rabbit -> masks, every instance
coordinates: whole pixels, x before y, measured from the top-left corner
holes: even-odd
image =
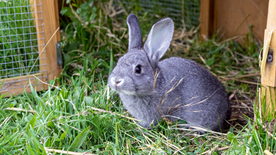
[[[134,14],[130,14],[127,18],[127,22],[129,33],[129,44],[127,53],[120,58],[108,78],[108,84],[112,90],[117,92],[124,106],[129,112],[133,116],[140,121],[140,125],[149,129],[163,119],[169,120],[173,122],[177,120],[185,120],[189,126],[193,126],[215,131],[223,131],[228,127],[226,121],[229,116],[229,103],[226,91],[218,79],[209,72],[195,62],[187,59],[176,57],[169,58],[159,61],[163,56],[169,47],[174,33],[174,23],[172,19],[167,17],[158,21],[153,25],[143,46],[142,36],[139,24],[137,18]]]

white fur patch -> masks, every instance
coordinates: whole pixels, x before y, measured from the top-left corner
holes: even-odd
[[[111,77],[111,81],[112,85],[115,85],[115,78],[113,77]]]
[[[123,91],[119,91],[122,93],[128,95],[136,95],[136,92],[127,91],[121,90]]]

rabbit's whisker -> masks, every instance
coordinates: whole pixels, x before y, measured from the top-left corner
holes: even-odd
[[[156,82],[158,77],[160,73],[160,70],[158,73],[156,69],[154,76],[152,77],[154,77],[153,90],[153,100],[155,100],[155,94]]]
[[[160,72],[160,70],[158,73],[156,69],[156,71],[153,77],[154,77],[153,90],[154,92],[156,85],[157,77],[159,76]]]
[[[181,118],[176,116],[170,115],[162,115],[162,117],[170,118],[174,118],[178,120],[184,120]]]
[[[206,98],[203,100],[198,102],[194,101],[190,103],[183,106],[181,107],[184,107],[193,106],[204,102],[216,93],[219,89],[218,89]],[[170,107],[168,112],[173,108],[177,108],[181,106],[179,105],[182,105],[186,102],[184,102],[180,104],[175,105],[177,106],[171,107]],[[194,99],[199,98],[197,97],[192,97],[192,98],[187,101]],[[179,108],[178,110],[174,111],[173,110],[171,114],[176,112],[180,110]],[[192,111],[186,111],[189,112],[194,112]],[[183,110],[182,108],[181,110]]]
[[[190,103],[183,106],[184,107],[188,105],[189,106],[190,106],[194,104],[196,105],[197,102],[198,104],[197,100],[195,100],[193,101]],[[180,106],[181,105],[182,105],[187,102],[183,102],[183,103],[177,105],[175,108]],[[193,98],[191,98],[190,100],[187,101],[193,100],[191,99],[197,99],[195,98],[193,96]]]
[[[206,98],[203,100],[199,102],[194,104],[190,104],[184,105],[184,107],[191,106],[193,106],[204,102],[215,94],[219,89],[218,89]]]
[[[158,92],[159,93],[155,95],[159,95],[170,83],[172,83],[175,78],[175,76],[169,83]]]
[[[188,100],[186,101],[188,101],[198,98],[200,96],[195,96],[197,97],[193,97]]]
[[[172,88],[167,92],[163,94],[165,95],[161,95],[163,96],[159,98],[159,103],[162,105],[167,95],[170,91]],[[166,88],[170,83],[172,83],[175,78],[175,77],[163,88],[157,95],[162,92],[162,90]],[[173,87],[176,83],[172,86]],[[161,101],[161,99],[162,99],[162,100]]]
[[[178,105],[174,107],[169,107],[168,111],[167,112],[168,115],[169,113],[172,108],[176,108]],[[182,97],[179,97],[175,99],[172,103],[173,106],[174,104],[177,100],[181,98]]]
[[[158,112],[161,116],[163,115],[163,111],[162,106],[161,106],[157,104],[155,104],[156,108],[157,108]]]
[[[138,96],[140,98],[141,98],[146,102],[144,103],[148,103],[150,99],[147,98],[147,96],[141,94],[139,95],[135,95]]]
[[[182,103],[177,105],[174,107],[172,108],[183,107],[193,106],[204,102],[216,93],[219,89],[218,89],[206,98],[205,99],[198,102],[194,101],[191,103],[184,105],[183,105],[185,102]],[[174,113],[180,110],[181,109],[182,110],[184,110],[180,108],[177,110],[172,112]],[[190,100],[194,98],[198,98],[196,97],[191,98]],[[188,111],[186,112],[190,112],[192,111]],[[182,105],[184,106],[179,106]]]
[[[181,78],[178,82],[179,83],[176,83],[172,86],[170,90],[169,90],[163,95],[167,94],[175,89],[186,77],[190,75],[194,74],[196,73],[192,73],[188,74]],[[172,81],[176,78],[174,77],[160,92],[158,94],[162,92],[162,90],[164,90],[171,82],[172,84]]]
[[[196,111],[192,111],[180,109],[178,109],[174,111],[171,111],[170,115],[171,113],[171,115],[176,112],[182,110],[180,111],[190,112],[197,113],[202,112],[202,110]]]
[[[178,85],[179,87],[179,85],[188,75],[192,75],[190,74],[187,75],[181,78],[178,82],[178,83],[173,84],[173,86],[162,96],[162,100],[161,105],[163,104],[164,100],[168,94],[169,93],[173,91]],[[166,86],[167,88],[168,84],[158,93],[159,94]],[[175,77],[170,81],[170,83],[169,84],[173,81]],[[192,74],[194,74],[193,72]]]
[[[193,97],[188,100],[183,102],[183,103],[178,104],[175,106],[173,107],[175,108],[180,107],[178,106],[182,105],[187,102],[194,99],[196,99],[200,96],[195,96],[197,97]],[[195,102],[194,100],[192,103]],[[178,97],[177,99],[179,99]],[[173,103],[174,103],[174,102],[173,101]]]

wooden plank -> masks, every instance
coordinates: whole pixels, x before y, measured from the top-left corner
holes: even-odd
[[[29,78],[33,78],[33,76],[39,77],[43,76],[43,73],[38,73],[30,75],[16,77],[4,79],[0,80],[0,83],[4,82],[2,81],[7,82],[17,81],[24,80],[28,80]]]
[[[271,62],[270,62],[266,60],[262,60],[266,62],[262,68],[264,68],[264,69],[261,74],[262,78],[261,82],[262,82],[263,85],[274,87],[276,86],[276,65],[275,67],[276,59],[276,19],[275,21],[276,15],[276,1],[271,0],[270,2],[269,0],[269,6],[267,22],[267,27],[265,30],[264,45],[266,45],[270,38],[269,36],[271,36],[271,39],[270,44],[268,44],[269,51],[273,53],[270,53],[273,58]],[[263,58],[267,56],[267,55],[266,51],[263,51]],[[270,33],[272,33],[272,37],[271,35]],[[266,46],[264,46],[265,49]]]
[[[272,54],[273,58],[271,62],[266,61],[264,65],[265,65],[263,72],[261,74],[261,83],[266,86],[276,87],[276,67],[275,65],[276,61],[275,57],[276,59],[276,32],[275,30],[272,35],[271,41],[269,47],[270,54]],[[270,29],[266,29],[265,32],[264,42],[268,41],[269,38],[267,37],[271,36],[268,34],[272,32],[271,31]],[[275,51],[272,53],[270,52]]]
[[[275,99],[276,73],[276,68],[275,66],[276,60],[275,61],[276,56],[276,20],[275,22],[276,14],[276,0],[270,0],[268,9],[267,26],[265,32],[264,43],[263,60],[264,64],[262,64],[261,68],[263,68],[261,72],[261,81],[263,86],[262,89],[262,99],[265,99],[265,105],[262,105],[266,108],[262,109],[264,114],[267,118],[267,114],[273,112],[273,116],[276,109]],[[272,57],[265,59],[266,58],[268,54],[273,57],[271,58]],[[269,42],[270,38],[272,40]],[[270,53],[267,52],[269,51]],[[268,61],[271,60],[273,61]]]
[[[263,86],[261,89],[261,96],[262,100],[266,101],[265,102],[265,105],[260,105],[263,106],[258,108],[261,108],[262,114],[262,118],[263,116],[266,120],[267,118],[269,116],[267,115],[272,113],[272,116],[275,117],[276,102],[275,101],[275,94],[276,92],[275,87],[271,87]]]
[[[48,80],[54,80],[54,78],[59,77],[60,74],[62,70],[61,65],[60,67],[57,63],[56,46],[56,42],[60,41],[60,33],[59,29],[56,34],[55,32],[59,27],[59,18],[58,5],[58,1],[56,0],[42,0],[43,5],[42,9],[43,11],[43,15],[44,33],[45,43],[48,44],[46,48],[47,68],[47,74]]]
[[[24,90],[27,92],[31,92],[31,89],[29,85],[29,81],[30,80],[30,81],[33,85],[32,85],[34,89],[34,90],[38,91],[42,91],[45,90],[44,87],[45,84],[42,83],[34,79],[30,79],[29,80],[27,81],[21,82],[23,81],[19,82],[15,82],[11,85],[14,86],[18,86],[18,88],[12,88],[6,89],[5,86],[5,84],[0,91],[0,92],[3,96],[3,94],[9,94],[4,97],[10,97],[12,95],[18,95],[24,92]],[[25,84],[25,87],[21,87],[23,82],[24,86]]]
[[[268,10],[267,25],[266,29],[268,30],[275,29],[276,29],[276,19],[275,21],[276,15],[276,4],[275,0],[270,0],[269,3]]]
[[[212,35],[213,23],[213,0],[201,0],[200,9],[200,31],[201,37],[203,40],[206,36],[207,38],[210,37]]]
[[[218,35],[224,39],[231,38],[237,36],[242,36],[241,39],[249,32],[249,26],[252,25],[252,29],[256,37],[261,41],[264,37],[264,31],[263,31],[266,27],[268,8],[268,0],[214,0],[214,5],[213,25],[211,29],[215,33],[219,31]]]
[[[46,81],[46,80],[45,76],[44,79],[42,73],[37,73],[37,74],[22,76],[13,78],[3,79],[5,80],[3,85],[0,91],[1,94],[6,94],[4,93],[10,94],[4,97],[8,97],[12,95],[16,95],[20,94],[24,92],[24,88],[26,91],[27,92],[31,92],[31,90],[29,86],[29,80],[34,88],[34,89],[38,91],[45,90],[45,85],[47,89],[48,87],[48,86],[42,82],[40,82],[42,81]],[[39,81],[34,77],[38,77],[41,81]],[[1,84],[3,80],[0,80]]]

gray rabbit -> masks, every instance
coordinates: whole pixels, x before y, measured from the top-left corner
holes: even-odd
[[[129,43],[128,52],[118,60],[117,66],[113,70],[108,79],[108,83],[112,90],[118,92],[124,106],[132,116],[141,121],[140,124],[144,127],[149,129],[151,124],[155,125],[162,119],[168,119],[172,121],[183,119],[191,126],[199,127],[215,131],[221,131],[225,130],[227,125],[226,121],[229,115],[229,105],[226,91],[220,82],[213,75],[193,61],[177,57],[173,57],[159,61],[168,49],[173,36],[174,26],[172,19],[168,18],[164,18],[156,22],[152,27],[143,47],[141,32],[138,21],[135,15],[132,14],[127,17],[127,23],[129,31]]]

